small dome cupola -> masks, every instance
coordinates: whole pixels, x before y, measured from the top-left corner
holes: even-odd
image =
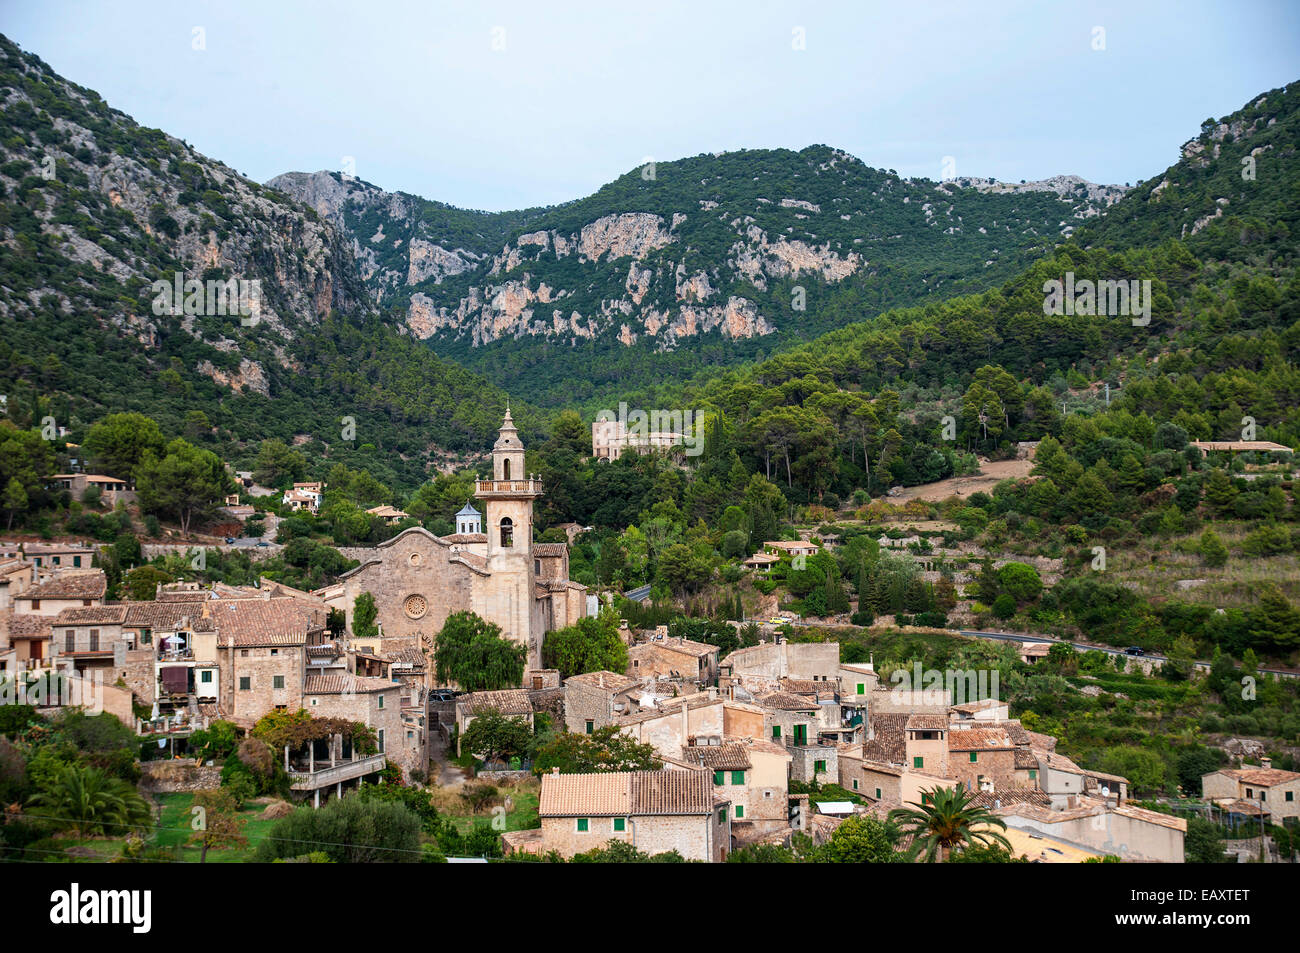
[[[502,426],[499,430],[499,436],[493,447],[493,479],[500,481],[525,480],[526,476],[524,468],[525,452],[513,422],[508,404]]]
[[[482,533],[482,517],[479,511],[468,502],[456,515],[456,534],[469,535]]]

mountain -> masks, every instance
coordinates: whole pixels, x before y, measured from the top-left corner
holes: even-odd
[[[463,211],[400,193],[389,193],[337,173],[287,173],[268,182],[346,229],[365,284],[395,320],[444,354],[539,403],[554,405],[602,399],[631,384],[736,363],[894,306],[986,287],[1013,274],[1036,255],[1117,200],[1125,189],[1093,185],[1073,176],[1017,185],[970,178],[939,182],[903,179],[824,145],[800,150],[756,150],[701,156],[634,169],[590,196],[557,207],[496,214]]]
[[[250,180],[159,130],[144,128],[88,90],[57,76],[45,63],[0,36],[0,237],[5,261],[0,289],[0,386],[11,417],[24,425],[50,414],[75,439],[87,423],[112,411],[137,410],[157,418],[167,430],[211,442],[233,462],[248,461],[263,437],[295,440],[320,456],[343,454],[358,463],[367,459],[366,447],[384,450],[376,464],[390,481],[418,484],[430,459],[481,451],[498,425],[505,394],[380,320],[347,233],[307,205]],[[248,313],[201,295],[192,314],[178,302],[160,301],[158,288],[172,286],[181,281],[259,283]],[[344,415],[357,420],[358,439],[350,443],[338,440]],[[538,419],[522,406],[516,415],[526,432]],[[505,224],[481,239],[482,248],[499,244]]]

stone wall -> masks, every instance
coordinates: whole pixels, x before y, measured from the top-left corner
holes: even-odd
[[[145,792],[153,793],[191,792],[219,787],[221,779],[221,765],[206,766],[193,759],[175,759],[145,762],[141,763],[142,775],[140,786]]]

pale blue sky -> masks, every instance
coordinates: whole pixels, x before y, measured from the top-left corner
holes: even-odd
[[[956,173],[1019,180],[1071,172],[1102,183],[1132,182],[1165,169],[1205,118],[1230,112],[1258,93],[1300,78],[1300,3],[1263,0],[1087,3],[1011,2],[645,2],[242,2],[0,0],[0,32],[146,125],[159,127],[260,181],[287,170],[339,169],[347,155],[366,181],[467,207],[498,209],[555,203],[582,196],[643,161],[749,147],[790,147],[822,143],[847,150],[873,166],[939,179],[943,157],[954,156]],[[203,28],[206,49],[194,50],[194,28]],[[1104,28],[1104,50],[1093,49],[1096,27]],[[793,49],[800,28],[807,48]]]

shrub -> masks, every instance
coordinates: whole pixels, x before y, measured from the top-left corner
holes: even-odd
[[[347,796],[329,802],[319,809],[301,807],[290,816],[277,822],[259,845],[255,855],[256,862],[269,862],[279,859],[296,858],[314,849],[336,863],[399,862],[419,862],[423,855],[420,845],[421,819],[403,804]]]

